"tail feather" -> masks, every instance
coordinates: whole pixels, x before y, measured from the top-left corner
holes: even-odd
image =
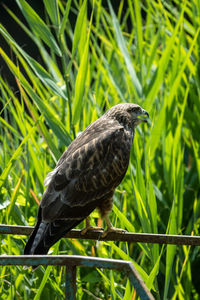
[[[48,227],[48,223],[41,222],[39,223],[38,221],[39,225],[38,227],[36,224],[37,229],[35,228],[33,232],[34,238],[30,237],[30,243],[29,240],[25,248],[24,253],[25,254],[46,254],[48,251],[48,249],[46,253],[46,250],[43,244],[44,244],[42,240],[44,240],[46,231]],[[40,251],[37,253],[35,252],[39,245],[40,247]],[[42,246],[44,247],[41,247]]]
[[[39,211],[38,217],[38,221],[35,228],[32,233],[26,245],[24,250],[24,254],[30,255],[39,254],[47,254],[50,247],[54,244],[68,232],[82,221],[82,219],[57,220],[53,222],[47,222],[41,221],[40,214],[41,214]]]
[[[24,252],[25,255],[31,254],[30,252],[32,245],[34,242],[35,237],[39,228],[41,221],[42,217],[41,219],[41,209],[39,206],[38,216],[38,220],[36,225],[33,231],[30,236],[28,241],[25,247]]]

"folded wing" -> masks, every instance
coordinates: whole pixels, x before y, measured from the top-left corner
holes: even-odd
[[[112,196],[115,188],[123,178],[128,166],[131,144],[130,138],[125,131],[123,127],[113,123],[109,124],[103,120],[99,119],[92,124],[69,146],[60,159],[55,169],[47,177],[48,186],[43,196],[40,206],[38,217],[38,222],[25,248],[25,254],[38,254],[47,253],[49,248],[70,230],[78,224],[93,211],[96,207],[100,207],[105,199]]]

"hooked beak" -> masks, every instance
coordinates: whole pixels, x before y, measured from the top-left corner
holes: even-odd
[[[147,111],[143,110],[142,109],[142,113],[138,116],[137,121],[137,125],[141,123],[142,122],[147,123],[147,121],[146,117],[149,118],[149,115]]]

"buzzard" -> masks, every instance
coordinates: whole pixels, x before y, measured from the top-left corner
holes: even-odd
[[[134,136],[136,126],[142,122],[146,122],[146,118],[141,118],[141,116],[149,116],[147,112],[138,105],[130,103],[125,103],[114,106],[98,119],[89,125],[69,146],[59,160],[54,170],[47,175],[44,183],[47,187],[44,193],[39,207],[37,223],[25,247],[24,254],[46,254],[51,246],[55,243],[69,231],[86,218],[86,226],[82,232],[83,234],[89,230],[94,230],[98,228],[90,226],[89,217],[90,213],[96,208],[98,208],[107,225],[107,229],[104,233],[104,237],[109,231],[117,231],[122,232],[123,230],[118,228],[114,228],[109,220],[108,215],[112,208],[112,198],[116,187],[119,185],[126,173],[129,163],[130,152]]]

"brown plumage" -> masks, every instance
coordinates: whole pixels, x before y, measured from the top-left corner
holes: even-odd
[[[45,180],[45,184],[47,188],[43,195],[39,209],[37,223],[24,250],[24,254],[46,254],[51,246],[84,219],[87,218],[86,227],[83,231],[91,230],[88,217],[91,212],[96,208],[100,209],[101,216],[105,217],[108,228],[108,232],[118,230],[113,228],[108,218],[108,214],[112,208],[112,198],[115,189],[123,179],[128,167],[131,147],[133,140],[135,127],[144,120],[137,118],[141,115],[148,115],[148,113],[139,106],[135,104],[124,103],[114,106],[109,110],[100,118],[91,124],[71,143],[58,162],[54,170],[48,174]]]

